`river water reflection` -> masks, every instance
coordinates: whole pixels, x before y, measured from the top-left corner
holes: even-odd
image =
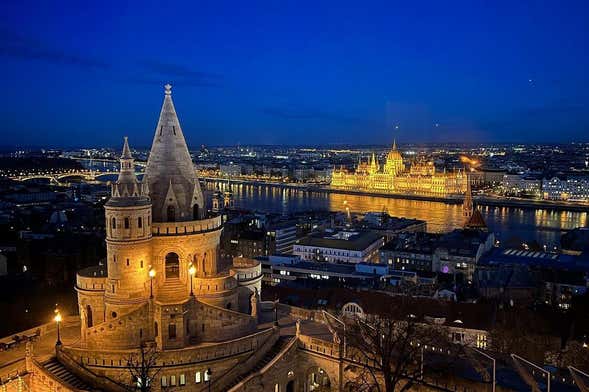
[[[352,212],[387,211],[391,216],[421,219],[428,223],[428,231],[437,232],[449,231],[462,225],[462,206],[437,202],[397,199],[382,197],[351,195],[281,188],[270,185],[232,184],[231,188],[234,194],[236,208],[251,209],[265,212],[286,213],[311,210],[330,211],[345,211],[344,200]],[[481,211],[490,229],[495,232],[500,239],[505,240],[516,236],[525,241],[535,240],[542,244],[558,244],[561,234],[566,230],[587,225],[587,212],[574,212],[526,209],[506,207],[492,207],[482,206]],[[208,182],[205,189],[212,192],[214,185]],[[221,182],[220,186],[223,190],[227,185]]]
[[[269,185],[247,184],[235,184],[231,185],[237,208],[285,214],[292,212],[309,211],[344,211],[344,200],[352,212],[386,211],[393,216],[420,219],[427,222],[428,231],[437,232],[449,231],[462,225],[462,214],[461,205],[454,205],[437,202],[397,199],[383,197],[350,195],[294,189],[287,189]],[[525,209],[508,207],[494,207],[482,206],[481,211],[490,229],[503,241],[515,236],[525,241],[537,240],[540,244],[557,245],[563,232],[574,228],[588,226],[588,212],[575,212]],[[83,165],[103,172],[106,168],[117,171],[117,165],[99,162],[95,162],[91,165],[83,161]],[[216,183],[224,190],[228,183],[220,181],[215,183],[207,182],[205,186],[205,192],[209,200]],[[102,182],[116,179],[116,174],[101,177]]]

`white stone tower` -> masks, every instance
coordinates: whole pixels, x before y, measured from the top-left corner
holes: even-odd
[[[102,304],[94,303],[86,305],[80,310],[87,316],[86,325],[90,326],[97,321],[104,318],[105,321],[116,319],[119,315],[126,313],[142,302],[147,300],[148,293],[146,289],[148,282],[147,271],[151,258],[149,241],[151,237],[151,204],[145,184],[138,181],[135,175],[133,158],[130,150],[126,136],[120,161],[120,172],[117,181],[112,184],[112,192],[111,197],[105,206],[107,257],[106,263],[108,274],[104,286],[104,300]]]

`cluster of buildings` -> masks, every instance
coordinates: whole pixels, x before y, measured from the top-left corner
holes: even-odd
[[[368,164],[361,162],[355,174],[335,171],[333,179],[344,187],[430,195],[464,194],[462,228],[446,233],[428,233],[424,221],[391,217],[383,212],[368,212],[360,218],[347,213],[303,213],[289,217],[236,211],[231,190],[214,190],[210,202],[204,196],[172,101],[171,88],[168,84],[143,179],[136,177],[134,159],[126,137],[120,158],[120,170],[104,205],[105,259],[77,271],[74,279],[78,310],[76,339],[58,340],[49,359],[36,355],[30,343],[26,348],[26,372],[14,379],[16,383],[28,382],[29,390],[54,391],[120,390],[125,389],[236,391],[354,390],[353,372],[364,366],[346,354],[346,344],[330,323],[330,318],[381,315],[403,297],[412,300],[411,314],[404,315],[447,332],[453,343],[488,350],[498,311],[494,301],[476,303],[481,297],[511,306],[540,302],[567,311],[574,297],[584,294],[589,286],[588,231],[579,229],[566,235],[562,253],[500,248],[473,202],[470,177],[462,171],[437,173],[433,163],[417,162],[407,169],[394,144],[382,169],[374,156]],[[151,370],[133,371],[133,358],[154,355]],[[56,227],[68,226],[68,213],[57,211],[48,221]],[[427,354],[444,355],[440,347],[425,347]],[[57,332],[63,318],[56,308]]]
[[[443,196],[463,194],[466,189],[467,175],[461,170],[451,172],[437,171],[434,162],[419,160],[411,163],[407,168],[401,155],[396,146],[395,142],[387,155],[384,163],[381,167],[374,153],[368,162],[359,161],[354,173],[341,168],[333,172],[331,182],[332,187],[351,190],[359,190],[371,192],[398,193],[410,195]]]

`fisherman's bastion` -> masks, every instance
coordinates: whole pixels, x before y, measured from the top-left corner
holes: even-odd
[[[260,262],[251,259],[235,258],[232,263],[224,263],[219,256],[220,235],[223,229],[223,204],[231,200],[213,200],[213,206],[206,205],[172,99],[171,86],[166,84],[164,99],[144,177],[140,182],[136,176],[134,161],[126,137],[120,159],[120,172],[105,206],[107,258],[104,264],[78,271],[76,286],[80,316],[57,315],[57,341],[55,341],[56,326],[54,322],[37,329],[38,342],[27,344],[23,354],[24,361],[16,358],[12,361],[16,376],[0,386],[0,391],[124,391],[128,390],[245,391],[302,391],[343,389],[340,342],[333,336],[320,313],[287,306],[274,301],[260,302],[262,273]]]

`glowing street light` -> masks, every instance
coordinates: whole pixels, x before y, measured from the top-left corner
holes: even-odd
[[[60,312],[58,308],[56,307],[54,313],[55,311],[54,321],[56,322],[57,328],[57,338],[56,345],[61,345],[62,343],[60,337],[60,325],[62,321],[62,317]]]
[[[190,263],[188,271],[190,276],[190,296],[194,296],[193,289],[193,276],[195,275],[196,269],[192,263]]]
[[[148,272],[150,279],[150,298],[153,298],[153,279],[156,275],[156,271],[150,266],[149,273]]]

